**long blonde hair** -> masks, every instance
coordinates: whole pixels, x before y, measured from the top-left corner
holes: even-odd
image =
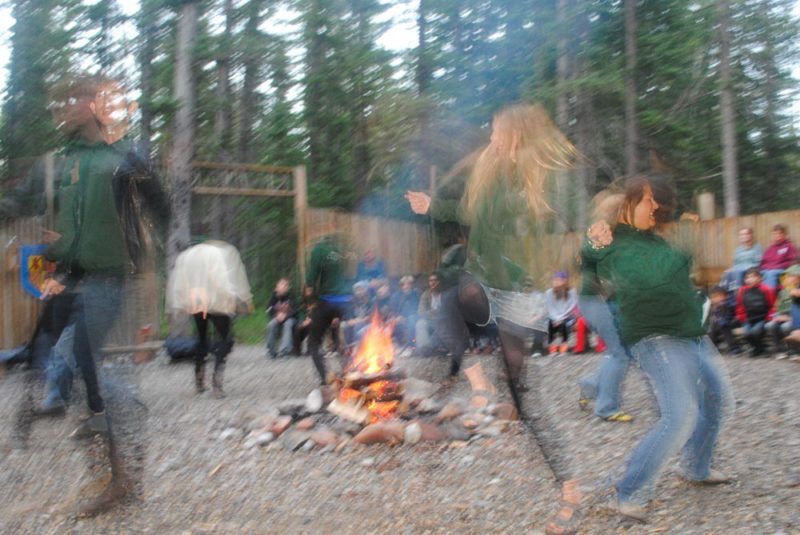
[[[492,188],[501,180],[510,180],[521,190],[529,208],[535,218],[540,219],[551,211],[546,199],[545,190],[549,176],[554,171],[569,169],[578,154],[576,149],[557,128],[540,104],[514,104],[499,111],[494,117],[492,141],[481,150],[473,168],[467,185],[464,200],[464,209],[470,221],[474,218],[481,200],[491,193]]]

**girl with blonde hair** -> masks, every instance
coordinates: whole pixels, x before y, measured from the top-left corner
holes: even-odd
[[[526,337],[536,331],[546,331],[547,323],[544,294],[540,291],[523,292],[533,286],[543,286],[552,270],[545,239],[531,242],[531,237],[542,236],[546,231],[548,219],[555,215],[547,201],[556,173],[570,168],[578,152],[553,123],[541,105],[514,104],[499,111],[494,117],[490,143],[466,159],[474,162],[461,201],[433,199],[423,192],[407,192],[406,196],[413,211],[418,214],[429,213],[438,220],[457,221],[470,227],[466,262],[458,273],[442,273],[443,299],[435,331],[451,354],[450,381],[457,376],[467,344],[466,322],[482,325],[497,323],[511,393],[517,406],[521,407],[519,394],[527,389],[523,382],[523,368]],[[548,526],[548,532],[563,533],[579,500],[575,483],[562,473],[558,475],[564,486],[564,499],[573,505],[562,508],[557,525]],[[521,256],[519,251],[532,243],[536,244],[536,260],[531,267],[537,272],[532,275],[510,259]]]

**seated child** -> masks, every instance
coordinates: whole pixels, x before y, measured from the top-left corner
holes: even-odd
[[[740,353],[740,349],[735,341],[732,331],[736,324],[736,320],[733,307],[730,306],[728,292],[722,286],[715,286],[710,293],[709,336],[714,344],[718,347],[722,341],[725,343],[727,351],[736,354]]]
[[[800,265],[794,264],[787,269],[784,276],[783,287],[778,296],[775,306],[775,315],[766,325],[766,330],[772,335],[775,351],[782,357],[786,355],[784,339],[792,330],[800,329]]]
[[[775,297],[772,289],[764,284],[760,272],[757,268],[750,268],[745,273],[744,285],[738,290],[736,302],[736,316],[744,328],[746,338],[752,349],[752,357],[764,355],[764,339],[766,322],[770,320],[773,314]]]
[[[568,352],[568,341],[569,335],[576,321],[577,297],[577,292],[569,286],[568,275],[565,271],[559,271],[553,276],[552,287],[545,292],[546,307],[548,316],[548,336],[549,352],[554,353],[560,352],[564,353]],[[562,342],[560,346],[553,343],[557,334],[561,334]]]

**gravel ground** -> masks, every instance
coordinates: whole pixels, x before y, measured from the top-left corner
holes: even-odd
[[[285,399],[303,397],[317,385],[310,359],[266,360],[262,348],[239,346],[231,354],[226,376],[226,400],[194,395],[190,364],[167,364],[163,357],[135,369],[142,399],[149,408],[147,424],[135,432],[145,445],[143,498],[92,520],[74,520],[71,514],[77,500],[104,475],[102,442],[77,443],[67,437],[83,410],[83,403],[73,404],[65,418],[33,421],[28,449],[19,449],[13,437],[17,407],[25,389],[25,373],[14,370],[0,381],[0,418],[6,431],[0,442],[0,533],[17,534],[77,533],[102,534],[130,533],[203,534],[329,533],[470,534],[543,532],[546,521],[557,508],[559,493],[555,478],[529,428],[521,425],[497,438],[441,444],[349,446],[339,452],[289,452],[276,442],[262,448],[245,449],[239,436],[222,440],[221,433],[229,427],[240,427]],[[602,491],[619,471],[630,449],[656,418],[654,402],[639,371],[632,370],[626,382],[624,407],[637,416],[633,424],[607,423],[578,410],[576,380],[597,367],[598,355],[531,358],[526,372],[533,389],[524,399],[551,459],[581,479],[589,497],[579,533],[800,534],[800,401],[797,395],[800,363],[762,359],[725,358],[737,396],[737,411],[721,434],[716,466],[737,476],[736,484],[713,488],[691,487],[677,479],[672,463],[660,481],[648,525],[631,524],[610,513]],[[448,370],[445,359],[408,357],[401,362],[411,376],[432,381],[440,380]],[[491,356],[466,358],[465,366],[480,361],[496,384],[502,384],[499,359]],[[468,384],[462,379],[453,389],[439,394],[440,400],[467,396]]]

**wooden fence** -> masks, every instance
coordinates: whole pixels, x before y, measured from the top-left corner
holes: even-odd
[[[426,273],[436,268],[440,256],[430,226],[402,221],[358,215],[327,209],[309,209],[305,218],[307,234],[303,249],[307,255],[315,241],[323,235],[336,231],[341,232],[358,252],[373,246],[377,256],[383,259],[390,276],[397,277],[407,273]],[[18,249],[19,245],[40,243],[42,224],[34,218],[13,222],[0,229],[0,244],[2,248],[0,271],[0,309],[2,313],[0,324],[0,347],[7,348],[21,344],[30,336],[40,309],[40,302],[22,291],[19,275],[20,270]],[[724,218],[700,222],[695,245],[696,266],[718,269],[730,266],[737,243],[738,228],[753,227],[756,239],[765,249],[770,242],[771,227],[777,223],[785,224],[794,243],[800,243],[800,209],[732,218]],[[161,299],[160,282],[154,273],[133,280],[128,292],[130,304],[111,337],[114,344],[127,345],[133,342],[141,325],[148,323],[158,324],[158,310]],[[571,233],[553,239],[544,252],[538,243],[519,247],[513,259],[532,273],[537,273],[536,265],[542,265],[542,254],[548,254],[548,264],[566,268],[572,267],[583,233]],[[354,274],[357,259],[354,255],[349,261],[349,274]]]
[[[32,245],[42,243],[42,229],[46,227],[39,218],[29,218],[14,221],[0,227],[0,244],[2,248],[0,272],[0,306],[3,314],[0,320],[0,348],[10,348],[26,343],[32,334],[41,310],[41,302],[23,290],[20,277],[21,267],[19,248],[23,245]],[[148,336],[157,335],[161,297],[161,292],[158,277],[151,268],[145,273],[132,277],[127,281],[123,297],[125,305],[118,319],[107,337],[107,344],[111,346],[129,346],[141,341],[140,334],[141,327],[150,324],[152,328]],[[149,264],[154,267],[154,261]]]
[[[306,214],[306,231],[307,237],[304,249],[307,263],[309,254],[314,244],[320,237],[333,232],[340,232],[357,255],[361,253],[369,247],[373,248],[377,257],[383,259],[389,276],[398,277],[407,274],[428,273],[438,265],[438,253],[435,249],[435,241],[430,226],[398,220],[366,216],[329,209],[309,208]],[[352,254],[348,263],[348,274],[354,275],[358,257]]]

